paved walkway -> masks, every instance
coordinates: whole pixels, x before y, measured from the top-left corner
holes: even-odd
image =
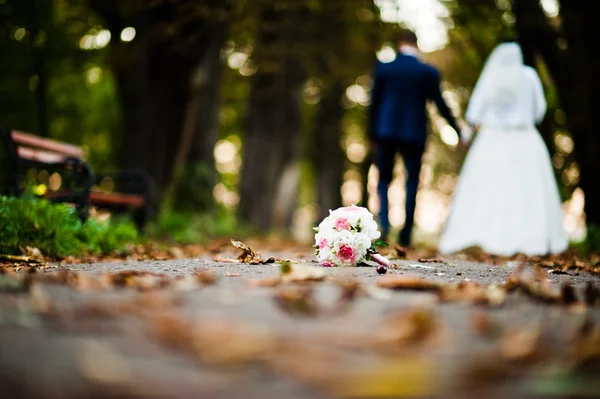
[[[600,277],[586,272],[569,271],[565,274],[553,274],[513,263],[494,265],[448,260],[441,262],[398,261],[399,268],[380,277],[373,268],[314,268],[310,255],[294,254],[299,262],[291,264],[292,272],[281,278],[280,264],[252,265],[226,262],[237,253],[232,251],[216,262],[211,254],[195,259],[61,265],[58,269],[41,270],[23,280],[24,287],[11,283],[6,275],[0,284],[0,386],[5,397],[48,398],[239,398],[418,397],[594,397],[600,390],[598,359],[600,355],[600,311],[585,302],[593,302],[592,284],[600,287]],[[265,253],[263,257],[294,258],[292,253]],[[383,280],[398,289],[380,288]],[[122,274],[123,270],[136,270],[137,274]]]

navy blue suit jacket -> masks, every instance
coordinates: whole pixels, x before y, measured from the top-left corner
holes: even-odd
[[[454,118],[449,108],[442,97],[440,89],[440,74],[434,67],[423,62],[414,56],[398,53],[396,59],[389,63],[377,63],[372,94],[369,125],[371,139],[375,141],[389,139],[401,140],[411,142],[424,143],[427,135],[427,125],[426,104],[428,100],[434,101],[440,113],[456,131],[460,134]]]

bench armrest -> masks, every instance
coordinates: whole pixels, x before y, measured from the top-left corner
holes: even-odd
[[[65,161],[52,163],[46,163],[29,160],[20,159],[19,162],[22,165],[52,171],[65,171],[68,173],[62,174],[63,178],[63,186],[65,186],[77,196],[83,195],[87,197],[93,185],[94,179],[94,174],[90,165],[80,159],[74,158],[67,158]]]
[[[105,179],[111,179],[113,186],[112,191],[121,193],[142,195],[146,200],[147,204],[154,209],[157,209],[158,198],[156,185],[154,179],[145,171],[133,169],[126,169],[115,172],[95,174],[95,184],[100,186],[101,188]]]

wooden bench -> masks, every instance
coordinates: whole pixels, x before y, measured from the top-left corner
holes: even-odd
[[[156,191],[154,181],[147,173],[137,170],[124,170],[109,174],[95,174],[85,160],[85,151],[81,147],[15,130],[10,131],[0,128],[0,139],[4,145],[6,157],[6,166],[0,169],[0,178],[4,178],[5,193],[17,196],[24,192],[23,170],[45,170],[50,174],[57,173],[60,177],[57,184],[45,184],[49,189],[41,195],[52,201],[70,203],[76,206],[80,217],[84,222],[89,214],[90,206],[100,209],[106,209],[114,213],[130,212],[140,231],[156,211]]]

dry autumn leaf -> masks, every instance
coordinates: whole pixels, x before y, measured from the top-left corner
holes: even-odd
[[[440,289],[441,287],[440,283],[426,280],[414,276],[404,275],[388,275],[383,277],[377,281],[377,285],[382,288],[405,290],[419,290],[436,291]]]
[[[541,330],[540,326],[534,325],[523,328],[515,329],[508,332],[501,338],[499,345],[500,353],[505,359],[513,361],[530,361],[535,359],[540,354],[541,348]]]
[[[308,265],[298,264],[285,263],[286,267],[286,272],[282,274],[281,279],[284,283],[297,283],[310,282],[321,281],[325,279],[326,275],[325,271],[322,268]]]
[[[600,290],[596,285],[591,282],[588,282],[584,291],[584,295],[585,301],[588,305],[593,306],[600,306]]]
[[[446,261],[442,259],[438,258],[421,258],[417,260],[422,263],[446,263]]]
[[[256,253],[248,246],[242,242],[231,239],[231,244],[238,249],[242,250],[242,254],[238,255],[238,260],[243,263],[254,264],[261,264],[274,263],[276,258],[272,257],[265,260],[260,255]]]
[[[374,335],[376,343],[382,348],[390,349],[394,347],[403,347],[407,345],[423,342],[431,338],[438,328],[438,323],[432,311],[427,309],[416,309],[418,310],[403,311],[390,315],[384,325],[376,331]]]
[[[315,299],[313,290],[309,287],[289,286],[291,287],[281,287],[275,295],[274,299],[279,308],[285,312],[293,316],[315,316],[319,310],[318,305]]]
[[[247,362],[264,360],[270,354],[276,351],[277,337],[268,329],[229,320],[213,319],[205,319],[197,323],[192,323],[183,319],[180,315],[166,314],[149,319],[149,329],[163,344],[182,351],[193,354],[203,361],[212,364],[224,366],[240,366]]]
[[[498,331],[499,326],[488,312],[480,310],[473,313],[470,320],[471,327],[476,334],[477,335],[484,338],[490,338],[495,335]]]
[[[342,371],[335,374],[325,388],[328,393],[334,397],[347,398],[362,398],[366,399],[407,397],[411,398],[428,397],[435,393],[435,385],[436,374],[434,365],[432,361],[423,357],[391,357],[380,359],[368,367],[352,372],[346,372]]]
[[[252,279],[248,280],[247,284],[252,287],[274,287],[279,285],[283,282],[282,281],[281,277],[269,277],[271,278],[256,279]]]

